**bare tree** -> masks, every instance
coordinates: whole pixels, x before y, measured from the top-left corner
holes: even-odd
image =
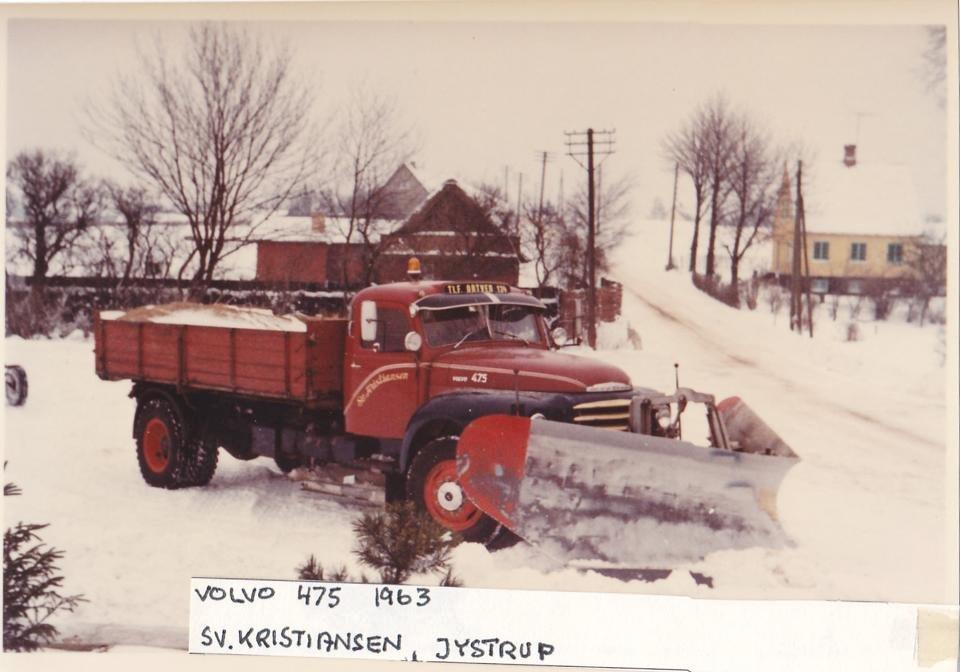
[[[540,210],[539,205],[528,204],[522,235],[524,257],[533,262],[539,288],[547,286],[553,281],[564,260],[564,243],[573,238],[574,247],[579,248],[581,243],[578,237],[569,232],[563,215],[554,204],[547,201]],[[579,264],[575,264],[574,268],[579,268]]]
[[[395,100],[371,92],[362,86],[353,91],[341,109],[330,144],[334,152],[334,173],[346,178],[319,192],[327,212],[339,219],[339,225],[348,249],[354,241],[362,245],[362,261],[365,285],[374,279],[377,260],[382,250],[379,226],[390,202],[387,181],[397,167],[411,158],[416,151],[412,129],[401,124]],[[341,272],[344,288],[350,284],[349,266],[346,254]]]
[[[221,24],[203,24],[191,29],[185,48],[175,52],[158,41],[152,53],[141,54],[138,74],[119,78],[104,108],[90,110],[91,130],[131,171],[145,178],[188,220],[193,248],[177,274],[179,278],[192,268],[191,293],[199,293],[213,278],[221,260],[250,242],[257,228],[311,176],[317,165],[310,115],[313,99],[310,90],[293,79],[291,53],[284,48],[266,49],[259,38],[245,30]]]
[[[679,130],[667,136],[664,142],[664,151],[671,164],[677,164],[690,179],[694,198],[694,207],[692,215],[693,227],[690,249],[689,271],[696,274],[700,225],[707,207],[708,167],[702,108],[695,112]]]
[[[11,227],[20,243],[15,253],[29,259],[33,264],[32,278],[35,288],[43,285],[55,263],[62,267],[69,263],[69,255],[77,241],[96,220],[101,208],[101,194],[96,185],[83,177],[77,163],[71,158],[65,158],[53,152],[38,149],[19,153],[8,165],[7,176],[14,193],[8,193],[8,201],[16,200],[22,209],[24,218],[22,225]]]
[[[941,108],[945,106],[946,100],[946,26],[926,26],[926,45],[922,55],[922,61],[920,73],[928,92],[934,96],[937,103]]]
[[[747,251],[762,236],[772,223],[777,204],[777,162],[772,154],[769,140],[750,118],[740,113],[731,124],[733,139],[727,179],[733,202],[727,221],[733,230],[733,237],[730,244],[722,244],[730,257],[730,284],[735,292],[738,285],[740,262]]]
[[[476,189],[474,199],[490,220],[505,236],[516,236],[520,233],[521,223],[518,219],[516,209],[511,206],[502,190],[498,185],[487,183],[481,183]]]
[[[723,220],[726,203],[730,193],[730,183],[728,175],[734,145],[733,138],[733,117],[726,99],[718,94],[702,107],[703,122],[701,128],[704,134],[704,146],[706,154],[707,184],[709,194],[710,210],[709,233],[705,268],[706,276],[712,276],[715,271],[715,253],[717,228]]]
[[[920,327],[924,324],[931,300],[935,297],[945,293],[947,264],[946,247],[944,238],[924,235],[905,250],[905,261],[909,267],[914,286],[914,296],[920,307]]]
[[[123,187],[115,183],[107,182],[105,188],[112,206],[120,216],[123,227],[126,250],[124,265],[120,279],[122,284],[127,284],[136,265],[142,265],[143,250],[143,241],[147,239],[159,208],[150,198],[144,188],[136,186]],[[139,258],[142,264],[137,264]],[[136,270],[143,271],[142,267]]]
[[[626,176],[610,182],[604,182],[596,197],[595,268],[601,273],[609,270],[609,252],[623,240],[628,222],[629,208],[629,192],[632,185],[632,179]],[[566,285],[570,287],[583,287],[587,286],[588,260],[587,246],[588,222],[588,196],[585,184],[566,205],[566,212],[562,220],[564,226],[563,243],[565,254],[560,266]]]

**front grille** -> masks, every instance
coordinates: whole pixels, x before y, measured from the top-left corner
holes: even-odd
[[[629,430],[630,399],[608,399],[577,404],[573,408],[573,422],[583,426],[588,426],[619,431],[625,431]]]

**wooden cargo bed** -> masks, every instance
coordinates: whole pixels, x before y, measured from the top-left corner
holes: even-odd
[[[341,399],[343,352],[346,320],[297,317],[296,328],[302,323],[302,330],[164,323],[141,319],[133,312],[126,314],[98,315],[95,325],[96,372],[100,378],[110,380],[126,379],[170,384],[178,387],[227,391],[242,395],[290,400],[312,405],[328,405]]]

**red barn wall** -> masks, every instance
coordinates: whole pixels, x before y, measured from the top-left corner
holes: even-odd
[[[257,245],[257,267],[256,276],[257,280],[268,282],[289,282],[322,283],[328,280],[327,259],[327,245],[323,243],[309,242],[293,242],[259,241]]]

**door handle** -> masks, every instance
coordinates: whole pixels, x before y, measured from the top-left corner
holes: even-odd
[[[350,367],[353,369],[359,369],[363,366],[355,362],[351,362]]]

